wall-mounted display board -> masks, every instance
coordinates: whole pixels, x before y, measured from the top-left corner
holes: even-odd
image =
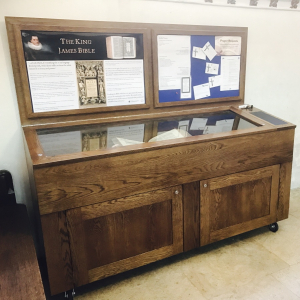
[[[77,115],[89,113],[148,108],[151,100],[152,87],[149,78],[151,72],[148,60],[150,47],[149,29],[125,28],[117,27],[113,28],[107,24],[100,28],[89,23],[85,23],[80,26],[72,24],[61,26],[57,23],[31,19],[26,19],[13,25],[8,23],[10,45],[15,72],[18,76],[17,88],[19,105],[23,114],[28,118],[39,118],[47,116],[72,115]]]
[[[31,96],[33,113],[99,107],[145,104],[143,54],[143,34],[129,34],[115,35],[104,33],[63,32],[22,30],[21,33]]]
[[[211,102],[227,105],[242,105],[244,100],[247,36],[247,28],[212,26],[125,23],[23,18],[6,17],[6,22],[22,125],[77,123],[94,121],[109,122],[119,119],[144,118],[146,114],[151,117],[156,114],[176,113],[179,105],[191,105],[200,110],[209,108]]]
[[[244,93],[246,42],[247,30],[242,30],[239,32],[226,32],[219,29],[214,31],[200,31],[196,34],[191,31],[179,32],[174,30],[166,31],[155,31],[152,36],[153,42],[155,86],[156,106],[167,106],[214,102],[243,99]]]

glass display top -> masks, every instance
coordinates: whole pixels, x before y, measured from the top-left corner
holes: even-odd
[[[251,123],[232,111],[231,110],[219,112],[194,115],[171,117],[159,119],[143,121],[133,121],[115,124],[106,124],[82,125],[69,127],[46,129],[37,129],[38,138],[46,156],[53,156],[97,150],[102,150],[119,147],[125,147],[131,145],[184,138],[191,136],[198,136],[216,133],[227,132],[239,129],[254,128],[258,125]]]

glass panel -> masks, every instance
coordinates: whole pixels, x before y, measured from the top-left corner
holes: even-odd
[[[96,150],[102,150],[131,145],[182,138],[217,133],[226,132],[239,129],[252,128],[258,127],[231,111],[222,111],[224,112],[202,114],[167,118],[145,121],[132,121],[120,124],[106,124],[84,125],[78,126],[37,130],[38,136],[46,156],[52,156]]]
[[[262,111],[258,111],[256,112],[252,112],[250,113],[270,123],[274,125],[281,125],[286,124],[288,123],[284,121],[277,118],[266,113]]]

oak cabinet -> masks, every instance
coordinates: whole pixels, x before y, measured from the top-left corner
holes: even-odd
[[[279,190],[280,164],[266,167],[227,175],[168,188],[143,193],[66,210],[64,214],[65,222],[65,231],[69,240],[69,249],[66,253],[72,258],[71,265],[71,283],[74,288],[128,270],[198,247],[248,231],[277,221],[277,208],[279,196]],[[54,225],[46,219],[52,215],[57,219],[60,213],[41,216],[46,224],[44,230],[47,251],[56,241],[50,241],[49,237],[57,236],[58,228],[54,231],[54,235],[50,235],[46,228],[51,223],[49,231],[54,230]],[[48,263],[50,277],[52,283],[59,275],[57,270],[53,269],[54,264]],[[47,256],[53,256],[50,251]]]
[[[288,218],[291,170],[293,151],[294,125],[287,123],[280,125],[273,125],[250,114],[232,107],[224,110],[193,115],[188,114],[152,120],[140,120],[121,123],[81,125],[73,127],[49,128],[28,128],[24,130],[33,166],[34,183],[42,226],[43,239],[51,293],[57,294],[112,275],[260,227]],[[187,134],[167,140],[148,142],[154,137],[160,138],[167,130],[172,132],[184,123],[188,129]],[[194,130],[192,124],[200,118],[207,119],[208,127],[223,128],[221,132],[208,134],[198,128]],[[115,135],[126,132],[128,140],[138,143],[114,147]],[[67,137],[75,135],[79,140],[73,140],[71,144]],[[91,141],[89,149],[85,147],[87,141]],[[58,135],[66,138],[57,140]]]

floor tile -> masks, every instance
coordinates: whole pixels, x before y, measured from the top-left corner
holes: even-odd
[[[151,264],[92,284],[78,291],[74,300],[161,300],[179,300],[183,299],[196,300],[296,300],[300,300],[300,189],[295,189],[291,191],[290,213],[289,218],[279,222],[279,230],[275,233],[269,231],[267,227],[260,228],[240,235]]]
[[[76,297],[76,300],[94,300],[98,299],[105,300],[117,299],[140,300],[156,300],[165,299],[180,300],[184,299],[195,300],[206,300],[201,293],[186,277],[181,271],[178,264],[177,266],[175,262],[175,266],[171,264],[154,269],[137,276],[132,277],[129,279],[92,291],[87,294],[80,295]]]
[[[287,267],[286,263],[257,243],[245,241],[238,241],[238,242],[215,249],[204,254],[197,255],[185,261],[182,267],[185,274],[189,279],[201,292],[207,299],[212,299],[225,293],[231,293],[241,286],[252,283],[255,279],[264,277]]]
[[[300,219],[290,215],[288,219],[278,222],[279,226],[279,230],[275,233],[269,231],[265,231],[261,234],[259,234],[253,237],[254,241],[262,245],[268,250],[286,262],[290,265],[300,262]]]
[[[273,274],[274,277],[288,288],[300,298],[300,263],[298,263],[287,268],[279,271]],[[300,249],[299,251],[299,256],[300,254]]]
[[[298,219],[300,219],[300,210],[296,211],[290,212],[290,216],[293,216],[297,218]]]
[[[268,276],[257,278],[248,284],[238,287],[230,293],[225,293],[217,297],[213,297],[212,300],[273,300],[299,300],[300,298],[291,291],[284,285],[273,277],[272,275],[268,275]]]

